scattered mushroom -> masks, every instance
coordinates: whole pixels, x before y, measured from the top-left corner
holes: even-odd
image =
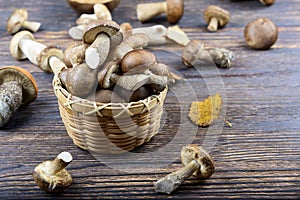
[[[186,33],[177,25],[176,26],[172,26],[168,27],[166,37],[171,40],[172,40],[177,43],[182,45],[185,46],[190,42],[190,40]]]
[[[79,13],[92,13],[93,11],[93,6],[98,3],[106,5],[110,11],[111,11],[117,7],[119,5],[120,1],[121,0],[67,0],[68,4],[76,11]]]
[[[71,27],[68,31],[69,36],[74,40],[82,40],[83,34],[84,28],[85,30],[86,25],[76,25],[78,26]]]
[[[206,63],[214,63],[219,67],[223,68],[227,68],[231,67],[234,57],[233,52],[223,48],[216,48],[206,49],[204,48],[204,44],[202,41],[198,40],[192,40],[184,49],[182,55],[182,59],[183,63],[187,66],[193,66],[198,61],[203,61]]]
[[[5,126],[13,117],[16,112],[19,108],[19,107],[23,105],[27,105],[34,101],[37,98],[38,90],[37,84],[33,76],[29,72],[24,69],[20,67],[14,66],[8,66],[0,68],[0,127]]]
[[[73,42],[65,49],[64,54],[64,63],[65,63],[67,67],[72,67],[79,64],[83,63],[85,59],[85,53],[86,45],[81,42]]]
[[[230,13],[226,10],[221,8],[221,7],[213,5],[211,5],[206,8],[204,12],[204,18],[207,23],[208,23],[208,28],[207,26],[208,31],[215,32],[219,29],[218,28],[224,27],[229,21],[230,19]]]
[[[28,13],[26,9],[22,8],[20,9],[18,9],[14,10],[13,14],[10,16],[7,22],[7,31],[11,34],[13,34],[19,31],[22,27],[31,31],[36,32],[40,28],[41,24],[42,23],[36,22],[27,21],[28,17]]]
[[[106,60],[112,47],[116,46],[122,42],[123,38],[122,33],[118,31],[120,28],[118,24],[113,21],[107,20],[99,20],[91,23],[86,26],[84,31],[83,38],[83,42],[90,45],[85,52],[85,60],[88,66],[92,69],[96,69],[100,67]]]
[[[133,29],[130,23],[126,22],[124,24],[123,22],[120,26],[120,31],[123,35],[123,39],[125,39],[131,35],[132,35],[132,29]]]
[[[259,18],[253,21],[252,21],[245,27],[244,31],[244,35],[247,45],[254,49],[264,50],[268,49],[277,41],[278,35],[278,29],[276,25],[269,19],[265,18]]]
[[[200,179],[206,179],[210,177],[214,172],[214,162],[210,155],[201,147],[196,145],[191,144],[182,148],[181,153],[181,160],[184,167],[166,176],[154,183],[154,188],[156,192],[170,194],[176,189],[186,180],[192,175]]]
[[[56,48],[52,47],[48,47],[45,45],[35,41],[34,37],[31,32],[26,31],[22,31],[14,35],[14,36],[11,40],[10,45],[10,49],[11,55],[15,58],[19,60],[22,60],[27,58],[34,64],[40,67],[43,71],[48,72],[46,73],[52,72],[52,69],[49,63],[50,56],[51,57],[57,57],[58,59],[63,60],[64,56],[62,51]]]
[[[99,19],[108,20],[112,20],[112,17],[110,12],[106,6],[98,3],[93,6],[94,12],[94,14],[85,14],[85,13],[80,15],[80,17],[76,20],[76,24],[78,25],[82,25],[87,24],[91,22]]]
[[[169,23],[174,24],[178,22],[181,18],[183,16],[184,10],[184,4],[183,0],[167,0],[163,2],[149,3],[138,4],[137,7],[137,16],[140,21],[143,22],[147,21],[151,19],[156,16],[161,15],[159,14],[166,13],[167,15],[167,19]]]
[[[73,160],[72,155],[68,152],[62,152],[53,160],[45,161],[36,166],[33,172],[33,176],[34,180],[42,190],[44,190],[48,192],[60,192],[69,187],[72,183],[72,177],[66,169],[67,165]]]

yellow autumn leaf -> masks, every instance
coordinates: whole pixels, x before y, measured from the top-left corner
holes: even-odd
[[[208,98],[203,101],[192,102],[190,108],[189,117],[193,123],[202,127],[206,127],[210,125],[214,120],[219,118],[220,119],[219,115],[222,107],[222,100],[221,95],[218,93],[213,96],[209,96]],[[232,127],[232,125],[227,121],[222,119],[228,126]]]

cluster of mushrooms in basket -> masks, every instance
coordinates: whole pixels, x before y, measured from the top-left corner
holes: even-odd
[[[154,53],[148,48],[155,45],[165,45],[174,43],[182,47],[181,59],[183,64],[190,67],[199,62],[206,63],[212,63],[221,68],[230,68],[234,59],[233,52],[227,49],[215,47],[207,48],[201,40],[191,40],[188,36],[178,25],[166,27],[162,25],[146,26],[133,28],[130,23],[117,24],[112,18],[111,12],[120,4],[121,0],[67,0],[68,4],[80,14],[75,26],[71,27],[68,31],[69,36],[75,40],[63,51],[56,47],[48,46],[36,40],[32,32],[38,31],[42,23],[29,21],[27,12],[24,8],[15,10],[7,21],[7,31],[11,34],[15,34],[12,38],[10,44],[10,51],[12,56],[19,60],[27,59],[47,73],[52,73],[59,78],[61,86],[74,96],[94,102],[123,104],[130,102],[138,102],[154,95],[158,95],[170,85],[183,78],[172,71],[172,67],[158,61]],[[17,111],[20,106],[29,104],[36,99],[38,91],[37,85],[32,75],[20,67],[10,66],[0,68],[0,99],[1,127],[6,125]],[[181,153],[183,168],[166,176],[154,183],[154,190],[158,192],[170,194],[182,183],[192,175],[202,179],[208,178],[215,172],[213,158],[201,147],[196,145],[183,146]],[[45,161],[35,168],[33,174],[34,179],[41,188],[49,192],[60,191],[70,186],[72,182],[72,177],[65,168],[72,160],[72,155],[67,152],[62,152],[52,161]],[[184,0],[167,0],[162,2],[150,3],[142,3],[137,5],[137,17],[140,22],[144,23],[159,15],[165,14],[167,21],[171,24],[178,24],[184,13]],[[276,42],[278,35],[278,29],[272,21],[266,18],[259,18],[249,23],[244,30],[244,35],[247,45],[254,49],[268,49]],[[203,10],[203,17],[207,24],[207,31],[216,32],[227,25],[230,21],[230,12],[216,5],[212,5]],[[275,0],[259,0],[263,4],[268,6],[273,4]]]

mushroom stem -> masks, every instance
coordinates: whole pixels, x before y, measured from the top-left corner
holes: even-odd
[[[83,35],[83,31],[86,26],[87,25],[76,25],[78,26],[71,27],[68,32],[69,35],[72,39],[77,40],[82,40]]]
[[[103,33],[101,34],[99,34],[91,45],[86,49],[85,56],[86,62],[87,64],[91,69],[95,69],[99,67],[104,63],[107,58],[109,54],[110,48],[110,39],[108,35]]]
[[[45,45],[30,39],[22,39],[21,41],[20,39],[19,45],[18,45],[20,49],[21,49],[23,53],[33,64],[38,65],[38,61],[37,58],[44,49],[48,47]]]
[[[54,175],[56,174],[65,168],[72,160],[73,159],[71,154],[68,152],[62,152],[51,162],[50,162],[47,170],[47,174],[50,175]]]
[[[177,43],[181,45],[185,46],[191,41],[190,39],[184,31],[177,25],[175,26],[168,27],[167,32],[167,33],[166,37],[171,40],[172,40]]]
[[[167,33],[167,29],[165,26],[161,25],[153,25],[155,26],[148,27],[136,28],[132,29],[132,34],[142,33],[147,35],[149,37],[150,41],[149,40],[149,45],[156,45],[165,44],[167,43],[167,39],[166,37]]]
[[[41,23],[37,22],[28,21],[24,21],[22,25],[22,27],[23,27],[30,30],[34,32],[37,32],[41,25]]]
[[[12,118],[20,106],[21,105],[23,96],[22,95],[22,87],[20,83],[16,81],[12,81],[4,83],[0,86],[0,127],[2,127],[8,123]]]
[[[154,187],[155,191],[161,193],[165,193],[169,194],[173,192],[176,189],[188,178],[193,175],[194,172],[200,168],[200,164],[195,160],[192,160],[191,162],[184,167],[166,176],[154,183]]]
[[[137,7],[137,15],[138,19],[142,22],[144,22],[154,17],[167,12],[167,3],[165,2],[159,2],[155,3],[150,3],[138,4]]]
[[[91,21],[98,20],[97,15],[95,14],[87,14],[83,13],[85,14],[81,14],[79,18],[76,20],[76,24],[79,25],[84,25],[90,23]]]
[[[212,17],[207,28],[208,30],[212,32],[216,32],[218,29],[218,23],[219,23],[217,18],[213,17]]]
[[[49,64],[54,74],[57,75],[63,71],[64,69],[68,69],[66,65],[57,57],[55,56],[51,56],[49,59]]]

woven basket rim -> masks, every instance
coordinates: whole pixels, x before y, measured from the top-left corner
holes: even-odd
[[[136,102],[122,103],[103,103],[81,98],[73,95],[70,93],[64,88],[63,87],[61,82],[57,75],[55,75],[53,81],[53,85],[54,91],[58,99],[66,103],[67,106],[75,104],[79,106],[84,106],[84,107],[92,109],[96,107],[98,108],[100,107],[104,107],[101,109],[112,110],[122,110],[125,108],[124,107],[132,109],[140,109],[146,107],[151,107],[157,103],[161,103],[163,96],[165,96],[167,92],[168,88],[169,87],[165,87],[165,89],[158,94],[156,95],[152,95],[146,98],[147,99],[140,100]]]

